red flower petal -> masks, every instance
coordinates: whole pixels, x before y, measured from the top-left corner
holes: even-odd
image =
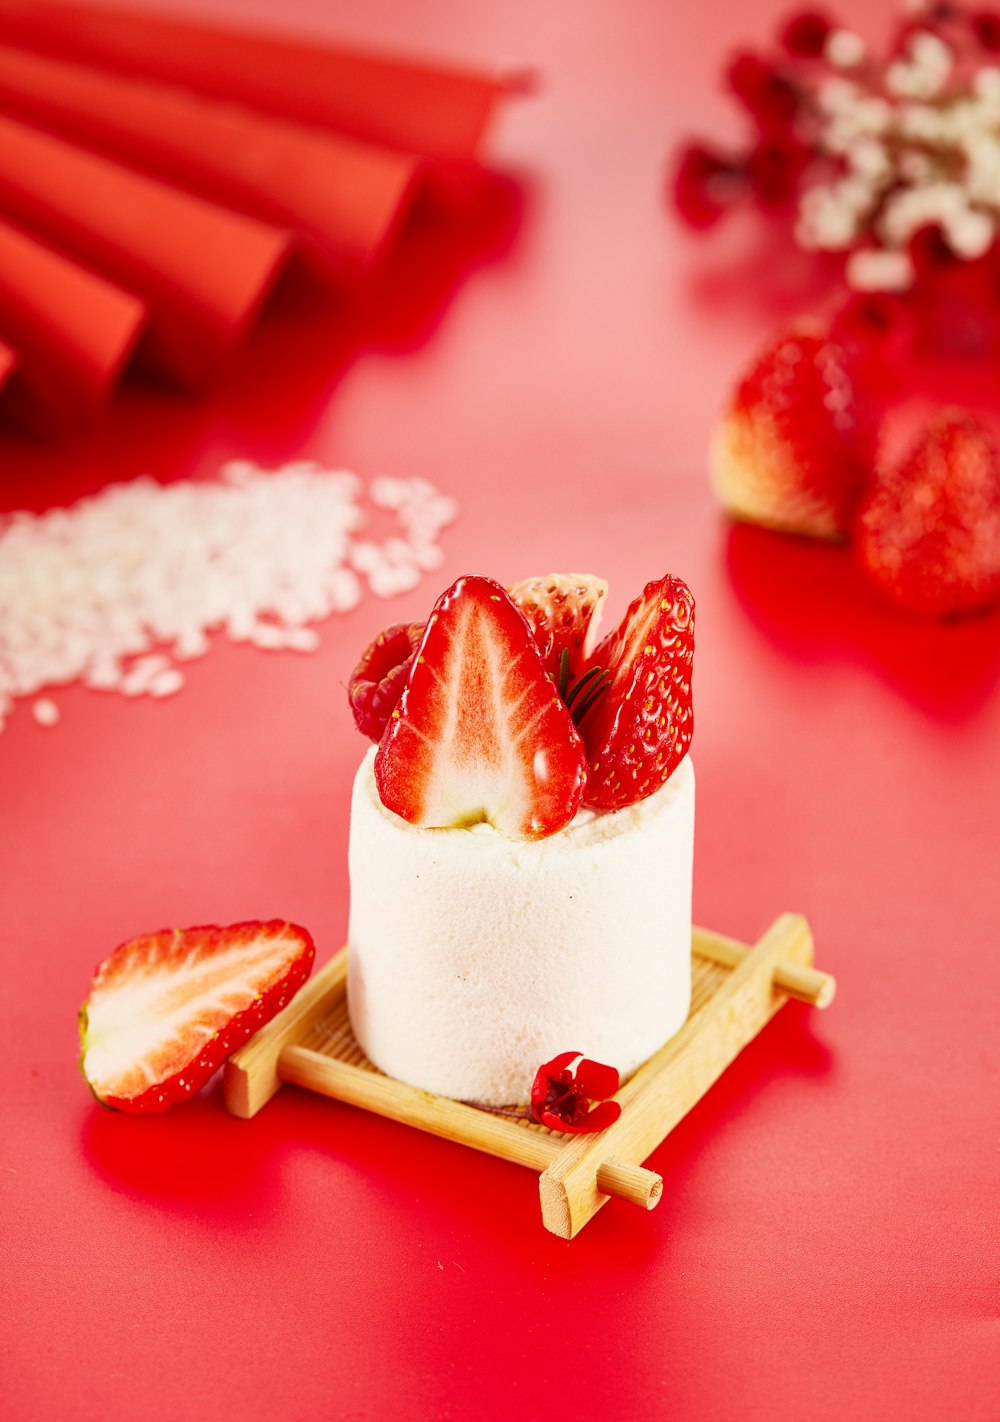
[[[694,230],[704,230],[716,222],[733,203],[745,187],[741,160],[730,158],[719,150],[693,141],[681,148],[677,155],[671,179],[674,204],[680,217]]]
[[[781,45],[789,55],[797,57],[819,58],[822,54],[828,37],[833,27],[831,21],[821,11],[805,10],[794,14],[784,23],[779,36]]]
[[[619,1072],[615,1067],[583,1058],[579,1052],[569,1051],[560,1054],[538,1069],[531,1089],[531,1111],[534,1119],[554,1130],[572,1133],[596,1132],[604,1129],[617,1119],[622,1110],[618,1102],[606,1100],[618,1090]],[[578,1063],[574,1074],[569,1069],[572,1062]]]
[[[578,1065],[575,1075],[576,1085],[590,1100],[601,1101],[613,1096],[619,1088],[620,1080],[618,1068],[590,1060],[584,1059]]]
[[[984,10],[973,13],[969,18],[975,36],[982,48],[990,52],[995,52],[1000,49],[1000,15],[993,11]]]
[[[568,1051],[558,1055],[539,1069],[539,1074],[544,1073],[548,1075],[553,1075],[566,1070],[572,1062],[583,1057],[582,1051]]]
[[[740,50],[733,55],[726,70],[726,79],[729,89],[756,121],[761,130],[768,133],[788,131],[800,108],[800,92],[796,85],[775,65],[767,62],[760,55],[748,50]]]
[[[594,1133],[606,1129],[618,1119],[621,1113],[621,1105],[615,1101],[603,1101],[582,1116],[570,1122],[547,1111],[542,1112],[539,1118],[542,1124],[556,1131],[575,1134]]]

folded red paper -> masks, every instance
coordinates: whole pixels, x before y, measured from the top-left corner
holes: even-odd
[[[289,257],[296,254],[343,292],[361,284],[396,234],[414,236],[432,217],[443,240],[471,226],[468,192],[478,192],[477,150],[497,103],[516,86],[498,74],[221,25],[205,25],[154,13],[32,0],[0,0],[0,222],[8,221],[10,261],[0,275],[0,328],[18,363],[3,400],[3,417],[21,402],[27,410],[77,414],[97,407],[134,350],[141,365],[194,390],[211,384],[254,319]],[[431,252],[424,241],[417,280],[425,286]],[[404,223],[417,196],[424,222]]]
[[[279,226],[293,229],[304,253],[326,274],[350,282],[374,258],[402,219],[414,188],[420,160],[414,157],[200,97],[181,89],[86,68],[7,46],[0,46],[0,109],[121,158],[150,173]]]
[[[273,33],[182,20],[165,13],[50,3],[45,0],[0,0],[0,37],[50,53],[188,85],[199,92],[245,103],[255,108],[331,128],[343,134],[441,160],[466,162],[474,159],[500,99],[525,84],[523,75],[495,73],[367,52],[312,39],[297,40]]]
[[[17,359],[15,351],[0,339],[0,389],[2,389],[8,378],[15,368]]]
[[[150,323],[143,341],[143,354],[155,367],[196,388],[208,382],[259,309],[291,247],[290,234],[223,209],[8,118],[0,116],[0,208],[14,220],[149,304]]]
[[[0,220],[0,332],[19,351],[19,374],[38,405],[58,421],[72,420],[97,408],[108,394],[134,347],[147,316],[145,304]],[[0,384],[7,373],[0,358]]]

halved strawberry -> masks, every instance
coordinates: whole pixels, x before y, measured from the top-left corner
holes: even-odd
[[[588,755],[587,804],[613,809],[640,801],[661,787],[688,751],[693,729],[691,678],[694,644],[694,599],[683,580],[669,575],[649,584],[628,609],[622,622],[595,650],[591,664],[605,668],[611,679],[579,720]]]
[[[867,401],[859,395],[848,359],[841,347],[818,332],[799,327],[787,330],[759,356],[737,387],[733,400],[717,431],[712,450],[712,478],[721,502],[735,517],[788,531],[830,539],[846,538],[863,488],[873,471],[876,449],[874,419]]]
[[[387,722],[405,687],[415,654],[423,634],[425,624],[420,621],[406,624],[395,624],[381,631],[365,651],[351,675],[348,686],[349,699],[358,729],[376,743],[381,739]]]
[[[510,597],[528,619],[540,654],[547,671],[554,681],[560,684],[564,649],[568,653],[567,674],[570,681],[575,681],[595,644],[608,586],[605,580],[590,574],[551,574],[544,577],[532,577],[521,580],[508,590]]]
[[[89,997],[80,1012],[81,1068],[95,1097],[106,1106],[130,1113],[159,1113],[194,1094],[233,1051],[284,1007],[309,975],[314,958],[314,943],[306,929],[275,920],[158,931],[123,943],[97,968]]]
[[[948,411],[932,421],[900,463],[882,469],[860,511],[856,535],[856,553],[864,570],[886,599],[914,615],[942,618],[971,613],[1000,602],[1000,452],[990,431],[961,411]]]
[[[445,592],[434,607],[404,693],[387,726],[374,762],[376,779],[382,803],[409,822],[423,826],[467,826],[484,820],[512,839],[536,839],[555,833],[572,819],[580,803],[586,774],[583,742],[545,669],[525,618],[502,587],[492,579],[466,575]]]

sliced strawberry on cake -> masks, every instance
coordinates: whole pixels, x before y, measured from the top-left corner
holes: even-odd
[[[121,944],[97,969],[89,997],[80,1012],[81,1069],[95,1097],[105,1106],[135,1114],[157,1114],[194,1095],[232,1052],[282,1009],[308,977],[314,960],[314,944],[306,929],[275,920],[159,931]]]
[[[591,674],[601,669],[594,682],[596,687],[578,719],[588,756],[587,804],[612,809],[645,799],[663,785],[689,750],[693,729],[691,678],[694,647],[694,599],[684,581],[668,575],[647,585],[642,594],[630,605],[620,626],[606,637],[593,654]]]
[[[815,330],[794,327],[784,333],[760,355],[737,386],[733,400],[718,429],[712,448],[712,478],[721,503],[735,517],[786,531],[830,539],[847,537],[859,499],[873,471],[876,451],[874,418],[866,399],[859,393],[849,360],[842,347]]]
[[[523,579],[508,590],[511,598],[527,618],[546,669],[564,695],[567,685],[577,678],[595,646],[608,586],[606,580],[590,574],[550,574],[544,577],[531,577]]]
[[[901,462],[882,468],[860,511],[856,533],[856,554],[864,571],[885,599],[913,615],[940,618],[970,614],[1000,603],[1000,452],[991,433],[972,417],[959,411],[946,412],[930,423]]]
[[[381,803],[410,823],[427,827],[466,826],[486,821],[511,839],[537,839],[554,833],[570,822],[579,806],[586,777],[586,758],[581,738],[543,663],[526,620],[501,585],[486,577],[464,576],[442,595],[431,614],[404,692],[387,725],[375,759],[375,775]]]

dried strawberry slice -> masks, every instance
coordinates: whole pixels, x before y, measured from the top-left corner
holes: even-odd
[[[363,654],[350,677],[348,691],[351,707],[358,729],[373,741],[378,743],[406,685],[415,655],[424,631],[424,622],[393,625],[381,631]]]

